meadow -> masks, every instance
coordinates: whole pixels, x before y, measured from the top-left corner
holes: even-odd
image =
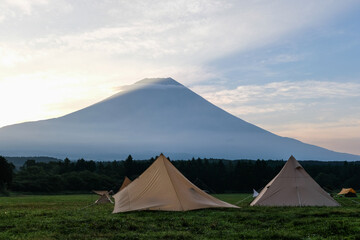
[[[8,240],[13,239],[326,239],[360,239],[360,198],[335,198],[341,203],[342,207],[249,207],[252,197],[248,194],[220,194],[215,196],[225,201],[239,205],[241,209],[208,209],[185,212],[165,212],[145,211],[115,214],[111,214],[113,208],[112,204],[96,205],[89,206],[98,198],[93,194],[85,194],[81,195],[21,195],[6,197],[0,197],[0,239]]]

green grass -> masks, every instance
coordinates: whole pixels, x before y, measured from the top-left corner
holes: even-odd
[[[247,206],[253,198],[246,194],[223,194],[215,196],[231,203],[238,203],[241,209],[209,209],[185,212],[135,212],[115,214],[110,214],[113,208],[112,204],[88,206],[98,198],[94,195],[25,196],[0,197],[0,239],[116,239],[326,239],[360,239],[360,198],[353,199],[337,198],[343,207],[328,208],[324,207],[304,207],[300,208],[288,207],[253,207]]]

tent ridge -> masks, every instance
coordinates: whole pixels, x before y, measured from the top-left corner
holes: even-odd
[[[302,206],[301,199],[299,191],[299,185],[297,180],[298,178],[296,175],[296,170],[298,170],[297,166],[294,170],[294,176],[295,176],[294,178],[295,182],[295,186],[297,194],[299,204],[300,208]],[[294,158],[293,156],[289,157],[294,159]]]
[[[179,196],[177,191],[175,187],[172,179],[169,173],[166,165],[164,161],[167,161],[165,160],[170,161],[168,160],[167,160],[165,156],[162,157],[166,159],[163,159],[164,166],[166,170],[166,172],[170,180],[171,185],[174,190],[178,201],[180,205],[182,210],[184,210],[184,208],[180,200],[180,196]]]

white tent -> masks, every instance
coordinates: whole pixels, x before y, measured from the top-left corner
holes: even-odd
[[[319,186],[303,168],[292,155],[275,178],[270,181],[253,201],[250,205],[253,206],[339,206],[339,204],[326,192]]]
[[[183,211],[206,208],[238,208],[237,206],[224,202],[209,195],[194,185],[179,172],[162,153],[149,168],[124,189],[114,195],[115,203],[113,213],[141,210]]]
[[[259,194],[254,188],[253,191],[253,197],[257,197]]]

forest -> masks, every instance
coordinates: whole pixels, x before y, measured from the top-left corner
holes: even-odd
[[[93,190],[112,190],[116,193],[126,175],[133,180],[141,174],[151,163],[155,161],[156,157],[146,160],[134,160],[130,154],[127,159],[107,162],[80,159],[73,162],[67,158],[63,160],[44,162],[39,162],[30,158],[20,167],[16,168],[12,163],[8,163],[5,158],[0,156],[0,170],[3,177],[0,178],[0,187],[9,191],[20,192],[43,193],[86,192]],[[192,182],[200,188],[211,193],[239,193],[250,192],[254,189],[259,191],[279,172],[286,162],[282,160],[240,160],[206,159],[194,159],[188,160],[181,160],[171,161],[176,168]],[[333,192],[345,187],[351,187],[355,189],[360,189],[360,162],[349,162],[345,161],[339,162],[299,161],[306,171],[327,191]]]

